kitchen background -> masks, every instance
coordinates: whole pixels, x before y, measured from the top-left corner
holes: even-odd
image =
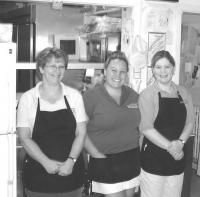
[[[16,51],[17,61],[20,68],[16,73],[16,85],[17,99],[19,99],[21,93],[33,87],[37,81],[35,74],[34,60],[38,52],[46,46],[58,46],[66,50],[70,55],[70,61],[69,65],[70,69],[66,74],[63,82],[82,91],[98,82],[102,76],[103,63],[110,51],[120,49],[126,52],[130,61],[135,68],[131,69],[130,78],[130,85],[139,92],[147,85],[147,81],[152,77],[148,69],[149,41],[150,35],[156,38],[157,34],[148,34],[151,32],[164,33],[167,47],[172,53],[177,54],[172,46],[176,37],[171,29],[175,26],[172,19],[177,16],[175,4],[166,7],[163,13],[163,8],[155,3],[155,6],[143,4],[139,6],[137,10],[128,5],[132,4],[116,6],[111,5],[105,6],[101,5],[62,3],[58,1],[48,1],[48,3],[41,1],[33,2],[35,1],[0,1],[0,23],[13,23],[12,41],[16,43]],[[181,43],[179,59],[180,63],[180,70],[177,71],[176,81],[188,87],[193,95],[196,107],[196,122],[194,130],[195,137],[191,137],[188,147],[191,156],[188,160],[188,181],[185,181],[185,191],[183,195],[189,197],[190,189],[189,183],[191,176],[191,164],[196,173],[200,175],[199,148],[199,121],[200,89],[199,65],[200,61],[199,54],[200,35],[199,20],[200,14],[196,13],[182,12],[181,31]],[[17,193],[18,197],[23,197],[23,186],[21,180],[21,175],[22,163],[24,152],[19,143],[17,145]],[[157,20],[162,21],[162,24],[156,24]],[[132,59],[130,53],[134,54]],[[137,20],[132,19],[137,18]]]

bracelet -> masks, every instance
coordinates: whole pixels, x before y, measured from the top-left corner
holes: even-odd
[[[77,159],[69,156],[68,159],[71,159],[75,164],[77,160]]]
[[[176,140],[180,141],[184,146],[185,142],[185,141],[179,138],[179,139]]]

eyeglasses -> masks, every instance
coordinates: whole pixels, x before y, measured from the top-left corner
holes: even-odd
[[[51,71],[56,72],[57,70],[64,71],[65,70],[65,66],[61,66],[52,65],[48,66],[44,66],[46,67]]]

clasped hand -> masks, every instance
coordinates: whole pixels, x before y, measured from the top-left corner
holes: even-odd
[[[167,150],[172,156],[175,160],[179,160],[183,158],[184,154],[183,149],[183,144],[178,140],[175,140],[171,141],[167,149]]]
[[[46,170],[49,174],[57,174],[61,176],[66,176],[71,174],[73,169],[74,162],[73,161],[68,159],[64,162],[61,162],[53,160],[49,159],[51,160],[48,160],[44,166]]]

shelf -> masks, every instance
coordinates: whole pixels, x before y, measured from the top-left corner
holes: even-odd
[[[94,69],[103,69],[104,67],[104,63],[88,62],[69,62],[68,65],[68,69],[89,69],[93,68]],[[16,69],[36,69],[36,63],[16,63]]]
[[[117,32],[112,31],[114,32],[92,32],[88,33],[80,34],[80,38],[85,39],[95,39],[99,40],[97,39],[102,39],[108,37],[114,37],[118,36],[118,38],[121,34],[121,31],[115,31]]]
[[[115,13],[117,18],[118,17],[121,18],[121,8],[111,8],[109,9],[102,10],[91,12],[92,13],[87,13],[86,15],[90,16],[97,15],[95,16],[101,15],[99,16],[113,14]]]

